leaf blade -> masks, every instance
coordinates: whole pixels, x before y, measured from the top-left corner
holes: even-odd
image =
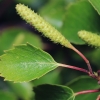
[[[14,95],[12,95],[14,94],[6,91],[0,91],[0,100],[17,100],[16,96]]]
[[[12,92],[12,93],[16,94],[17,97],[19,97],[24,100],[30,100],[30,97],[31,99],[33,95],[32,88],[32,84],[30,82],[16,83],[11,82],[7,82],[8,86],[11,88]]]
[[[50,55],[43,51],[29,44],[27,44],[23,45],[15,46],[15,48],[10,50],[6,51],[6,54],[2,55],[0,58],[1,58],[0,65],[0,70],[1,76],[5,77],[5,80],[11,80],[17,82],[29,81],[40,77],[47,73],[48,72],[58,67],[56,62],[54,61]]]
[[[87,90],[95,89],[99,88],[99,85],[98,85],[96,80],[92,79],[91,77],[85,76],[81,76],[77,78],[68,83],[67,86],[71,88],[71,90],[72,88],[74,92],[77,92]],[[82,100],[80,99],[85,100],[95,100],[98,95],[99,94],[100,94],[100,93],[90,93],[88,94],[84,94],[76,96],[75,100]]]
[[[74,100],[75,97],[73,91],[68,87],[59,85],[55,85],[45,84],[44,85],[40,85],[34,88],[35,96],[35,100]]]
[[[35,34],[29,31],[22,28],[12,27],[14,28],[8,28],[3,30],[0,35],[0,55],[4,53],[3,50],[6,50],[12,47],[13,44],[17,45],[21,44],[25,44],[27,42],[32,43],[30,44],[37,46],[35,47],[43,48],[43,45],[41,41],[40,37],[39,37]],[[9,42],[8,40],[9,38]]]
[[[98,0],[93,1],[95,0],[88,0],[94,8],[99,14],[100,16],[100,1]]]
[[[100,20],[100,16],[98,14],[87,0],[79,0],[74,3],[69,5],[66,10],[66,15],[64,21],[64,23],[62,29],[62,34],[71,42],[75,44],[85,44],[85,42],[80,39],[77,34],[78,31],[83,30],[92,31],[90,32],[97,33],[95,32],[99,33],[100,31],[99,24]],[[95,23],[95,27],[94,25]]]

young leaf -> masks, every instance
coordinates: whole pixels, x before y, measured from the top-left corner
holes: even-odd
[[[59,85],[55,85],[45,84],[44,85],[40,85],[36,87],[34,87],[35,96],[35,100],[74,100],[75,97],[73,91],[68,87]]]
[[[15,46],[15,48],[11,50],[6,51],[5,54],[0,57],[1,61],[0,62],[0,70],[1,76],[5,77],[5,81],[6,80],[17,82],[29,81],[40,77],[52,70],[58,67],[58,64],[54,61],[50,55],[43,51],[29,44],[27,44],[23,45]]]
[[[92,5],[94,8],[99,14],[100,16],[100,0],[88,0]]]

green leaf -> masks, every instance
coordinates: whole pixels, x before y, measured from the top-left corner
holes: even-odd
[[[48,3],[40,9],[39,13],[40,13],[42,17],[52,25],[55,26],[59,31],[61,27],[62,27],[63,21],[63,16],[65,11],[64,6],[65,8],[65,1],[63,0],[50,0],[52,1],[48,1],[50,2]],[[56,9],[51,9],[54,8]]]
[[[7,82],[8,86],[9,86],[13,93],[16,93],[14,94],[18,96],[16,97],[19,97],[24,100],[30,100],[30,99],[33,95],[32,88],[32,84],[28,82],[20,83]]]
[[[35,86],[42,84],[46,84],[44,83],[49,84],[60,84],[61,83],[60,70],[56,69],[58,70],[54,70],[49,73],[48,73],[42,77],[38,80],[34,80],[33,83]]]
[[[34,96],[33,95],[32,89],[33,85],[29,82],[20,83],[16,83],[5,81],[3,81],[3,78],[0,78],[0,89],[1,93],[2,91],[7,93],[8,95],[8,93],[12,95],[17,98],[21,98],[23,100],[31,100],[29,99]],[[0,98],[0,100],[1,100],[1,99]],[[14,100],[14,99],[13,98],[13,100]]]
[[[17,99],[12,93],[8,92],[0,91],[0,100],[17,100]]]
[[[92,5],[99,14],[100,16],[100,0],[88,0]]]
[[[100,49],[95,49],[91,51],[89,50],[90,51],[85,53],[85,54],[90,61],[95,65],[95,67],[99,69],[100,67],[100,62],[99,64],[100,60],[100,56],[99,58],[100,53]]]
[[[68,87],[59,85],[55,85],[45,84],[44,85],[40,85],[34,88],[35,96],[35,100],[74,100],[75,97],[73,91]]]
[[[74,0],[49,0],[49,2],[40,9],[39,12],[43,18],[47,21],[52,25],[58,29],[60,31],[63,24],[63,18],[65,15],[65,10],[66,12],[65,7],[65,6],[72,2],[76,1]],[[52,9],[53,8],[55,9]]]
[[[87,90],[96,89],[100,88],[100,87],[97,82],[98,81],[90,77],[86,76],[82,76],[74,80],[67,84],[67,86],[71,88],[71,90],[72,88],[74,92],[77,92]],[[98,95],[99,94],[100,94],[100,93],[90,93],[88,94],[84,94],[76,96],[75,100],[96,100],[96,99]]]
[[[78,1],[74,3],[69,5],[66,10],[66,15],[64,21],[63,27],[62,28],[62,32],[65,37],[71,42],[77,44],[84,44],[85,42],[80,39],[77,34],[79,32],[77,31],[84,30],[90,31],[96,33],[100,32],[100,27],[99,29],[100,23],[100,17],[93,7],[91,5],[87,0],[76,0]]]
[[[18,28],[14,27],[16,28],[10,28],[3,30],[1,35],[0,36],[0,54],[3,54],[3,50],[6,50],[12,47],[13,44],[17,44],[16,45],[28,42],[38,47],[42,48],[42,43],[40,38],[36,35],[22,28]]]
[[[10,50],[6,51],[6,54],[2,55],[0,58],[1,58],[0,65],[0,70],[1,76],[5,77],[5,80],[13,81],[18,82],[29,81],[40,77],[52,70],[58,67],[58,63],[55,62],[50,55],[43,51],[29,44],[27,44],[23,45],[15,46],[15,48]]]
[[[33,1],[34,1],[36,0],[14,0],[18,3],[21,3],[29,5],[30,3],[31,5]]]

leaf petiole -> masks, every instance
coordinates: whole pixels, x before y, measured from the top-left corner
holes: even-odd
[[[86,94],[91,93],[100,92],[100,89],[96,89],[92,90],[88,90],[82,91],[75,93],[75,96],[82,94]]]
[[[60,63],[58,63],[58,66],[64,67],[76,70],[84,72],[88,74],[89,74],[89,71],[85,69],[74,66],[62,64]]]

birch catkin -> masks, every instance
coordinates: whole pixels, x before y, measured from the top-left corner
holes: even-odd
[[[41,17],[36,13],[26,6],[22,4],[17,4],[16,7],[16,9],[18,13],[25,21],[33,26],[40,32],[44,34],[44,36],[49,37],[47,38],[52,39],[50,40],[56,43],[59,43],[64,46],[72,49],[73,46],[71,44],[60,32],[53,27]]]
[[[83,40],[88,44],[96,47],[100,47],[100,36],[96,34],[91,33],[91,32],[86,31],[82,30],[84,31],[79,31],[78,33],[79,37]]]

